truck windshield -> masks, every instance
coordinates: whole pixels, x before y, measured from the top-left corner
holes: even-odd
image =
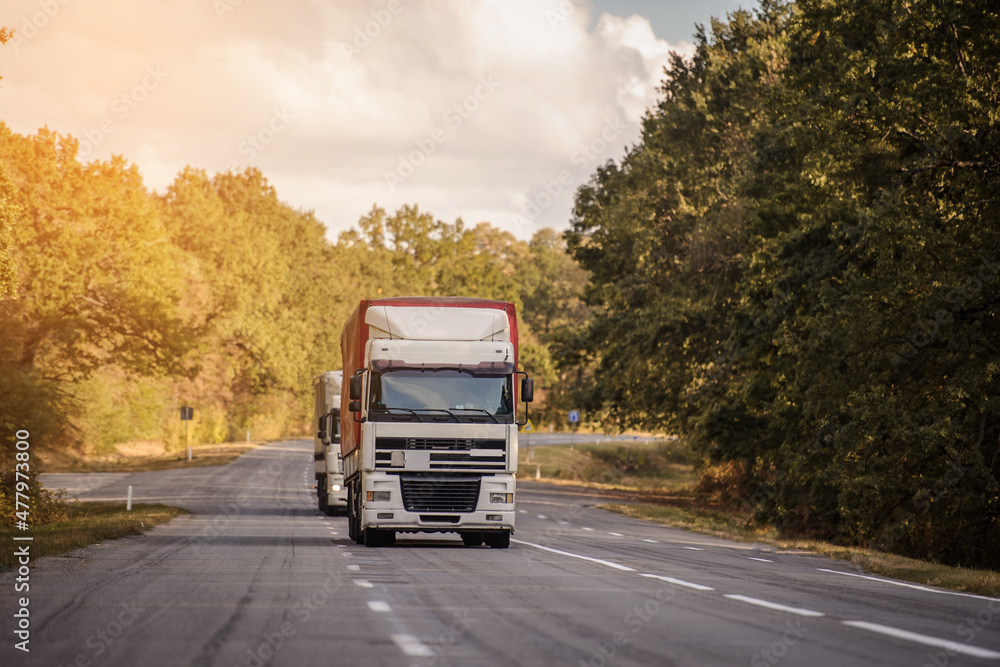
[[[459,369],[389,369],[371,376],[370,409],[373,419],[408,419],[414,421],[434,421],[444,417],[450,421],[471,422],[512,423],[513,419],[512,375],[477,375]]]

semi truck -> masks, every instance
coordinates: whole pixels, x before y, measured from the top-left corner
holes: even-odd
[[[313,383],[315,400],[314,409],[314,468],[318,505],[320,511],[328,515],[347,511],[347,493],[344,482],[343,467],[340,445],[340,427],[342,371],[329,371],[318,376]]]
[[[518,366],[518,327],[513,303],[483,299],[447,297],[399,297],[362,301],[343,328],[341,340],[344,377],[348,390],[341,395],[341,447],[347,490],[349,536],[358,543],[373,547],[394,545],[397,533],[458,533],[466,545],[508,548],[515,525],[515,474],[517,469],[518,427],[527,421],[527,405],[533,398],[533,382]],[[524,403],[523,420],[519,420],[519,404]]]

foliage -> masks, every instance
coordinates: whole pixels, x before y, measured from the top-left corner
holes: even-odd
[[[65,490],[55,491],[43,488],[37,477],[37,471],[31,468],[26,475],[18,477],[12,465],[9,469],[0,470],[0,527],[14,526],[26,516],[19,517],[18,512],[23,515],[27,506],[26,523],[31,526],[42,525],[57,522],[65,519],[70,507],[65,498]],[[22,494],[20,498],[16,494],[20,492]],[[28,497],[27,505],[23,504]],[[18,499],[22,504],[18,505]]]
[[[11,289],[0,301],[0,420],[4,439],[0,454],[10,456],[14,431],[27,428],[41,451],[75,446],[97,458],[113,454],[122,442],[162,443],[169,452],[184,449],[188,433],[193,444],[242,440],[248,430],[256,440],[303,432],[310,420],[312,378],[340,365],[340,328],[360,299],[399,295],[476,296],[514,301],[521,315],[522,365],[538,378],[541,396],[558,380],[550,347],[557,331],[585,313],[578,298],[586,277],[566,255],[556,233],[545,229],[529,244],[484,223],[469,228],[460,220],[447,224],[411,205],[390,214],[376,206],[333,244],[313,214],[287,206],[258,170],[210,175],[194,168],[185,168],[161,195],[146,191],[136,168],[117,157],[107,162],[79,163],[76,140],[43,129],[35,136],[19,136],[0,123],[0,214],[17,221],[10,239],[15,253]],[[195,406],[195,420],[187,426],[178,419],[180,406]],[[549,293],[561,303],[546,306]]]
[[[618,164],[606,164],[579,194],[569,247],[592,276],[587,301],[601,309],[582,341],[599,364],[590,407],[615,423],[684,432],[712,461],[730,462],[750,478],[726,483],[744,490],[742,500],[779,527],[958,564],[997,565],[1000,552],[1000,347],[1000,242],[997,110],[1000,15],[988,2],[929,3],[804,0],[793,6],[767,1],[754,16],[740,10],[702,34],[693,60],[676,60],[663,85],[663,99],[644,122],[643,140]]]
[[[13,267],[13,259],[11,255],[12,241],[12,230],[15,225],[19,209],[14,203],[14,189],[10,182],[5,168],[0,163],[0,298],[13,294],[16,287],[15,277]]]

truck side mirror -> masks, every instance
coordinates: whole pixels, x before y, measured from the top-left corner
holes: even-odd
[[[355,376],[350,378],[349,393],[349,398],[352,400],[360,400],[362,395],[362,376]]]
[[[323,430],[319,430],[316,436],[320,441],[325,442],[326,440],[326,432]]]
[[[356,413],[361,411],[361,400],[353,400],[349,402],[348,408],[351,413]]]
[[[520,391],[522,400],[526,403],[529,403],[533,401],[533,379],[526,377],[522,378]]]

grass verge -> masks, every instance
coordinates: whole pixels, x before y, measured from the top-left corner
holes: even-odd
[[[73,503],[69,505],[68,518],[64,520],[32,527],[30,531],[19,531],[13,527],[0,527],[0,542],[9,545],[29,545],[32,561],[42,556],[52,556],[100,542],[143,533],[158,524],[166,522],[187,511],[180,508],[157,504],[134,504],[132,511],[126,511],[124,505],[117,503]],[[15,567],[16,561],[13,548],[0,549],[0,569],[9,569]],[[31,542],[12,540],[16,536],[30,536],[34,538]]]
[[[851,562],[871,574],[970,593],[1000,597],[1000,572],[954,567],[856,547],[841,546],[817,540],[785,538],[773,527],[755,525],[750,516],[721,503],[713,496],[697,492],[699,475],[683,442],[673,440],[648,443],[582,443],[574,445],[524,447],[519,452],[519,478],[544,482],[558,484],[568,484],[613,491],[628,503],[603,504],[600,508],[637,518],[737,541],[769,544],[780,550],[803,550]]]
[[[604,489],[621,489],[654,493],[674,494],[693,491],[699,477],[692,463],[686,445],[676,440],[624,443],[618,442],[604,443],[588,442],[571,445],[538,446],[522,447],[519,452],[519,467],[521,478],[534,479],[537,471],[539,480],[558,483],[569,483]]]

